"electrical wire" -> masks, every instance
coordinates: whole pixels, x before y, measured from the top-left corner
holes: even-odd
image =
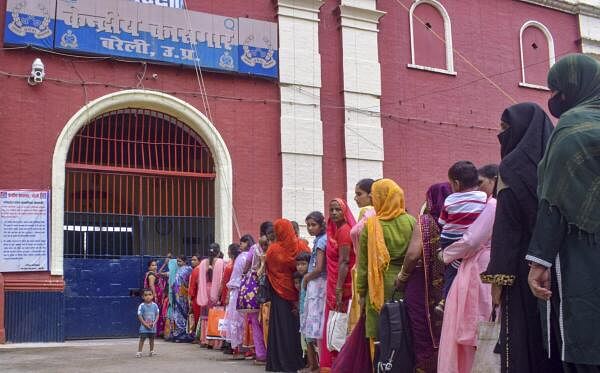
[[[190,47],[193,47],[194,53],[193,59],[194,63],[194,67],[198,84],[200,89],[202,99],[206,114],[211,124],[215,125],[215,122],[212,116],[212,112],[210,108],[210,104],[207,97],[207,92],[199,60],[199,55],[197,47],[197,43],[192,43],[192,39],[190,37]],[[233,191],[229,188],[229,183],[233,184],[233,180],[227,180],[227,173],[218,171],[223,178],[227,196],[229,198],[232,207],[233,223],[239,238],[241,237],[241,233],[234,202],[233,199]],[[187,23],[188,29],[192,30],[190,11],[187,5],[186,0],[182,0]],[[214,162],[219,166],[225,171],[220,162]],[[233,177],[233,170],[231,170],[231,177]]]

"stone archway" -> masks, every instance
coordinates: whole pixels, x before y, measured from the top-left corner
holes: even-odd
[[[215,180],[215,241],[222,243],[231,242],[233,209],[232,196],[232,164],[230,154],[224,141],[217,130],[204,114],[188,103],[173,96],[159,92],[147,90],[125,90],[103,96],[89,103],[80,109],[67,123],[58,137],[53,156],[52,169],[52,200],[51,253],[51,275],[63,275],[63,265],[64,235],[63,231],[64,219],[65,169],[67,155],[72,141],[81,128],[88,124],[90,120],[106,112],[134,107],[159,111],[172,116],[184,123],[202,138],[211,151],[214,160],[217,173]]]

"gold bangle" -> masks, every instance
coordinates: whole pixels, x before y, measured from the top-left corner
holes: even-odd
[[[405,272],[403,266],[397,277],[400,282],[405,282],[409,279],[410,275],[410,274]]]

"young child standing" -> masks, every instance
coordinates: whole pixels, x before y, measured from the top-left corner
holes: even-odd
[[[301,252],[296,258],[296,270],[297,270],[294,274],[294,281],[296,289],[299,291],[298,316],[301,318],[304,311],[304,307],[305,297],[306,292],[302,283],[305,276],[307,272],[310,259],[310,254],[305,252]],[[307,342],[305,336],[301,333],[300,335],[301,339],[301,343],[302,349],[305,354],[307,353]]]
[[[306,292],[303,309],[300,318],[300,330],[307,343],[307,359],[308,367],[303,371],[308,372],[319,372],[318,344],[323,335],[323,331],[326,289],[326,278],[327,276],[325,262],[326,262],[325,251],[327,246],[326,227],[325,216],[320,211],[314,211],[309,214],[305,220],[307,228],[309,234],[314,237],[313,246],[308,268],[308,272],[304,277],[303,288]]]
[[[448,172],[448,177],[453,193],[448,196],[444,202],[444,206],[439,218],[439,223],[442,228],[440,238],[441,252],[453,243],[461,239],[463,235],[471,225],[479,216],[485,207],[487,200],[487,193],[478,190],[478,171],[474,164],[468,161],[459,161],[452,166]],[[444,277],[443,298],[436,307],[437,312],[443,313],[445,304],[445,300],[460,265],[462,259],[457,259],[448,265],[445,270]]]
[[[141,324],[139,329],[140,337],[138,351],[135,357],[141,358],[144,343],[147,337],[149,340],[149,347],[150,349],[149,356],[154,356],[154,338],[156,334],[156,325],[159,317],[159,308],[157,304],[153,302],[153,292],[149,289],[143,289],[143,298],[144,302],[139,305],[137,312],[138,318]]]
[[[301,252],[296,258],[296,268],[299,280],[300,287],[298,289],[300,293],[299,300],[299,310],[301,316],[304,308],[304,302],[306,290],[302,284],[304,276],[308,273],[308,267],[310,259],[310,254],[305,252]]]

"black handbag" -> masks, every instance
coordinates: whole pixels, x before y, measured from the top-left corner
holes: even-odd
[[[271,293],[272,289],[269,281],[266,274],[259,277],[258,282],[257,294],[256,299],[259,304],[263,304],[271,301]]]
[[[412,342],[412,336],[406,306],[403,300],[395,300],[396,290],[391,299],[384,304],[380,312],[379,319],[379,341],[374,364],[374,371],[377,373],[414,373],[414,354]]]

